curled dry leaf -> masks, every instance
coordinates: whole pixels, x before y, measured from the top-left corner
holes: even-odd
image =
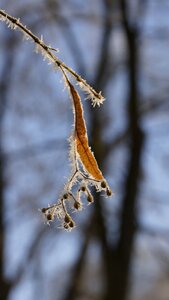
[[[83,114],[83,110],[80,97],[78,93],[68,79],[67,80],[72,98],[74,107],[75,119],[75,141],[77,152],[79,156],[81,162],[85,169],[93,178],[97,180],[101,180],[104,179],[102,173],[99,168],[96,160],[89,146],[88,141],[87,132],[84,118]]]

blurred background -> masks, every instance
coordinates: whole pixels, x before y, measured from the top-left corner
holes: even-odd
[[[77,227],[70,233],[57,228],[57,224],[46,226],[38,209],[56,201],[61,193],[70,171],[67,139],[72,131],[73,118],[70,101],[60,73],[54,71],[40,56],[35,54],[33,42],[23,40],[22,33],[8,29],[4,23],[0,22],[0,300],[7,300],[78,300],[169,300],[169,134],[169,83],[169,0],[163,0],[66,0],[29,0],[22,1],[0,0],[0,8],[18,18],[47,43],[60,50],[58,57],[84,77],[98,91],[102,91],[107,100],[101,108],[92,108],[89,101],[83,101],[90,143],[101,168],[115,195],[109,199],[100,194],[95,195],[95,203],[74,215]]]

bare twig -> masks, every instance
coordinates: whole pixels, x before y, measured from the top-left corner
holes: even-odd
[[[83,108],[80,96],[74,86],[69,79],[67,73],[73,76],[82,90],[83,90],[88,94],[87,98],[91,99],[93,106],[102,104],[104,100],[103,96],[95,91],[84,79],[55,56],[52,51],[58,51],[51,46],[47,46],[43,41],[43,38],[40,39],[22,24],[19,19],[13,17],[2,10],[0,10],[0,20],[5,22],[12,29],[19,29],[24,34],[25,38],[34,42],[36,46],[36,52],[41,53],[44,58],[48,60],[49,64],[53,64],[55,68],[60,70],[65,80],[66,87],[68,88],[72,100],[74,116],[74,128],[73,133],[70,139],[70,156],[72,168],[72,174],[65,187],[63,193],[57,202],[57,203],[42,209],[42,212],[46,218],[48,223],[52,221],[56,218],[60,219],[63,227],[68,230],[72,229],[74,227],[74,223],[70,215],[68,214],[66,206],[66,201],[73,198],[74,202],[74,208],[78,210],[81,208],[80,202],[80,198],[82,191],[86,194],[88,202],[93,202],[93,198],[88,187],[90,185],[94,185],[98,192],[104,190],[108,196],[113,195],[105,179],[89,146],[88,141],[87,131],[83,114]],[[79,186],[75,197],[71,190],[75,184]]]
[[[56,69],[60,69],[60,70],[63,74],[63,70],[64,70],[71,74],[76,80],[82,90],[83,90],[88,94],[87,98],[91,99],[94,106],[97,104],[98,105],[102,104],[105,99],[104,98],[101,94],[101,92],[97,93],[84,79],[68,66],[54,55],[51,51],[51,50],[58,51],[57,49],[51,48],[53,47],[47,45],[43,42],[43,38],[40,39],[22,24],[19,19],[13,17],[2,10],[0,10],[0,20],[6,22],[8,26],[12,29],[19,29],[24,35],[26,39],[30,39],[33,40],[36,45],[36,52],[40,52],[43,55],[44,59],[48,59],[50,65],[52,63]]]

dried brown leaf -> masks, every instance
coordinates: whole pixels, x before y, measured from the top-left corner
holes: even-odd
[[[75,115],[75,139],[77,151],[81,161],[87,172],[96,180],[100,180],[104,179],[102,173],[99,168],[96,160],[93,154],[90,149],[88,142],[87,132],[84,118],[83,113],[83,109],[80,97],[78,93],[74,87],[67,78],[73,102]]]

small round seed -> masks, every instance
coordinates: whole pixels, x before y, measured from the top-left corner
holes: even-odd
[[[72,221],[71,217],[67,214],[66,213],[64,220],[66,223],[70,223]]]
[[[81,208],[81,203],[77,201],[75,201],[74,204],[74,208],[78,210],[79,209]]]
[[[107,186],[106,182],[104,180],[103,182],[102,180],[101,185],[102,188],[106,188]]]
[[[52,214],[50,212],[49,215],[48,213],[46,217],[48,221],[52,221],[54,218]]]
[[[94,200],[92,195],[88,195],[87,200],[89,203],[92,203]]]
[[[69,225],[72,229],[75,225],[74,221],[72,220],[69,224]]]
[[[84,186],[82,186],[81,189],[81,191],[85,192],[86,191],[86,187]]]
[[[109,190],[107,187],[106,192],[107,196],[112,196],[112,192],[110,188]]]

